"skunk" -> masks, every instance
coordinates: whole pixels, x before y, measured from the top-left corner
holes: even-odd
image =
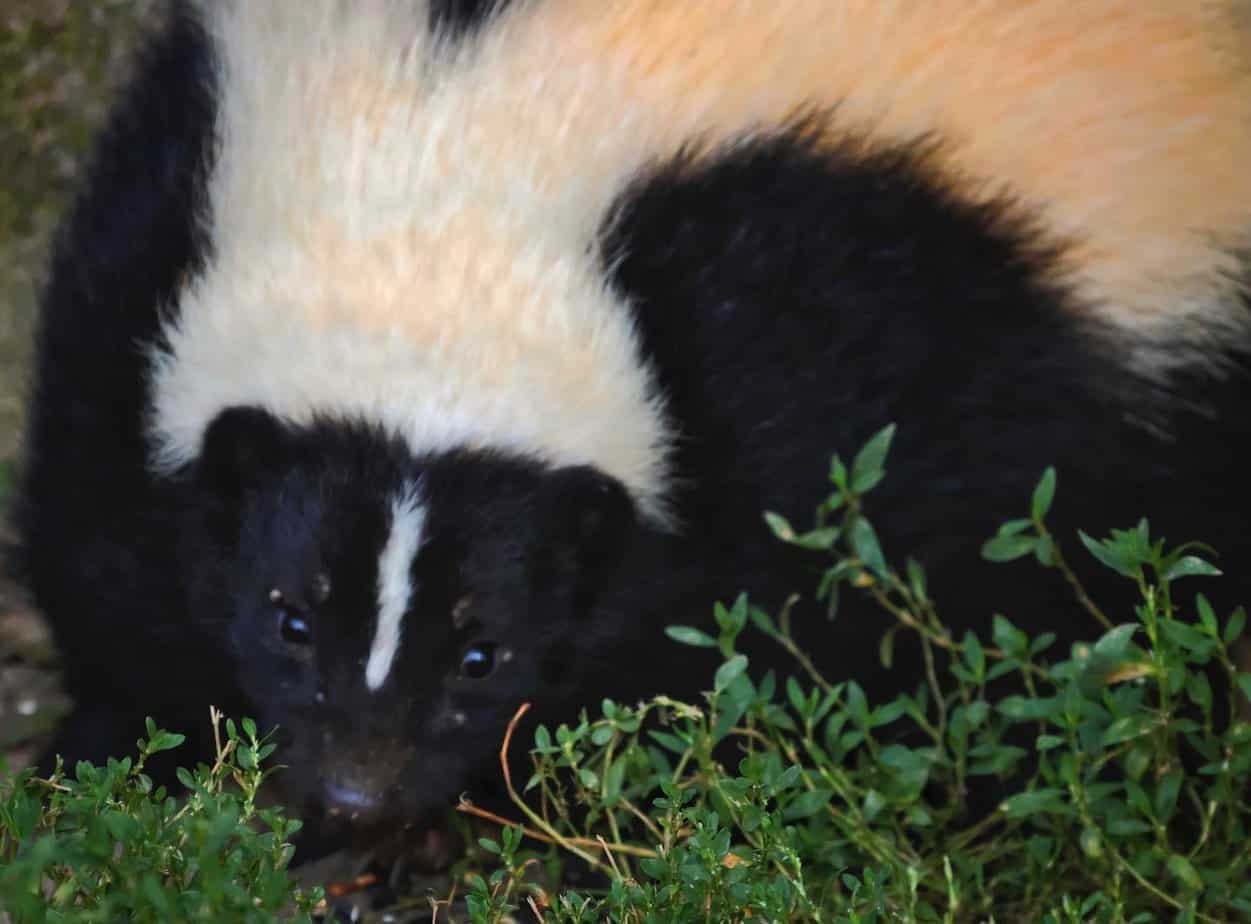
[[[1203,538],[1225,553],[1231,594],[1245,591],[1251,541],[1245,528],[1251,195],[1251,25],[1233,0],[1033,0],[1026,2],[835,0],[518,0],[502,3],[443,0],[205,0],[172,4],[98,146],[93,169],[56,245],[43,304],[18,521],[24,577],[53,627],[77,710],[53,748],[74,759],[127,751],[145,713],[177,729],[202,726],[209,702],[281,729],[284,796],[293,808],[370,822],[418,819],[494,773],[504,727],[524,700],[548,721],[609,696],[625,701],[659,691],[692,696],[709,684],[717,653],[668,642],[665,624],[706,622],[713,603],[746,592],[767,611],[814,587],[825,560],[773,540],[763,510],[806,524],[828,487],[828,460],[896,421],[890,471],[867,508],[888,555],[921,561],[940,611],[956,629],[985,627],[997,609],[1028,630],[1091,635],[1054,570],[983,563],[977,551],[1001,521],[1021,514],[1045,465],[1060,470],[1055,534],[1128,526],[1144,513],[1171,539]],[[916,684],[906,665],[876,667],[883,622],[866,602],[848,599],[832,623],[800,603],[800,636],[826,671],[883,692]],[[751,650],[753,670],[784,663],[766,640]]]

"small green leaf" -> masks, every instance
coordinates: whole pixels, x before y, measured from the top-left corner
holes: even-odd
[[[996,536],[1014,536],[1019,535],[1029,530],[1034,526],[1034,522],[1028,518],[1021,518],[1011,520],[1001,524],[996,533]]]
[[[786,684],[786,690],[788,699],[793,709],[802,717],[807,716],[807,697],[797,679],[793,676],[788,676]]]
[[[1188,858],[1180,854],[1172,854],[1169,858],[1166,865],[1170,873],[1187,888],[1197,891],[1203,889],[1203,880]]]
[[[1016,795],[1001,804],[1000,809],[1012,818],[1020,818],[1039,813],[1050,813],[1069,814],[1072,810],[1065,802],[1065,791],[1058,788],[1043,788],[1037,790]]]
[[[865,820],[870,822],[879,815],[886,806],[887,802],[884,796],[876,790],[870,789],[865,795],[862,806],[862,810],[864,815]]]
[[[1165,775],[1157,786],[1155,798],[1155,815],[1162,822],[1167,823],[1171,818],[1176,806],[1183,777],[1182,772],[1174,771]]]
[[[1053,632],[1044,632],[1035,637],[1029,644],[1028,654],[1033,655],[1037,655],[1049,648],[1057,641],[1057,635]]]
[[[772,512],[764,512],[764,518],[767,524],[776,537],[785,542],[791,542],[795,539],[796,534],[787,519],[779,514]]]
[[[1211,564],[1196,556],[1184,556],[1167,569],[1163,576],[1164,580],[1170,582],[1184,577],[1195,576],[1219,576],[1223,573]]]
[[[933,823],[932,817],[925,809],[920,806],[912,806],[907,810],[906,815],[908,825],[913,828],[923,828],[930,827]]]
[[[1028,653],[1028,638],[1025,633],[1016,628],[1007,618],[1000,614],[994,614],[992,622],[992,637],[996,645],[1007,654],[1017,658]]]
[[[791,821],[810,817],[825,808],[832,796],[832,791],[828,789],[817,789],[802,793],[788,804],[784,813],[784,820]]]
[[[598,747],[602,747],[608,744],[613,738],[613,728],[609,725],[602,725],[595,728],[591,736],[592,744]]]
[[[1195,604],[1200,623],[1207,634],[1214,638],[1219,636],[1218,622],[1214,611],[1210,603],[1203,594],[1199,592],[1196,596]]]
[[[870,713],[867,698],[861,686],[856,681],[848,681],[845,687],[847,706],[856,725],[863,730],[867,730],[871,726]]]
[[[869,521],[863,518],[857,518],[850,531],[850,539],[853,551],[871,572],[878,575],[884,574],[886,570],[884,559],[877,536]]]
[[[697,647],[717,647],[717,640],[708,634],[696,628],[680,625],[666,627],[665,634],[670,638],[680,643]]]
[[[1103,856],[1104,850],[1101,837],[1098,831],[1093,828],[1087,827],[1083,831],[1078,842],[1084,854],[1091,859],[1096,860]]]
[[[745,627],[748,617],[748,599],[746,593],[740,593],[727,612],[725,629],[735,634],[739,633]]]
[[[1125,764],[1126,772],[1131,780],[1135,781],[1141,779],[1151,765],[1152,755],[1148,742],[1141,742],[1131,748],[1125,758]]]
[[[1040,565],[1047,567],[1051,567],[1055,564],[1054,545],[1054,541],[1050,535],[1044,535],[1039,537],[1034,550],[1035,556]]]
[[[1165,620],[1160,623],[1160,630],[1168,639],[1182,648],[1193,651],[1206,647],[1210,648],[1212,643],[1201,631],[1191,625],[1173,620]]]
[[[996,563],[1004,563],[1018,559],[1033,552],[1037,544],[1037,537],[1022,535],[1000,535],[989,540],[982,546],[981,555],[985,560]]]
[[[1103,746],[1109,746],[1133,739],[1151,731],[1155,725],[1155,720],[1151,716],[1140,714],[1134,714],[1114,721],[1105,731],[1102,738]]]
[[[892,423],[881,430],[867,442],[854,458],[851,473],[851,488],[854,493],[864,493],[870,490],[880,482],[884,474],[884,463],[897,427]]]
[[[872,712],[870,723],[873,728],[889,725],[905,715],[916,715],[916,705],[907,695],[900,695],[890,702],[875,708]]]
[[[965,661],[975,679],[979,680],[984,676],[985,666],[985,654],[980,642],[975,633],[968,631],[965,635],[962,646]]]
[[[162,731],[158,730],[156,734],[150,739],[148,749],[150,753],[156,753],[173,749],[178,747],[185,742],[185,735],[181,734]]]
[[[1088,551],[1099,561],[1107,567],[1125,577],[1135,577],[1136,569],[1131,566],[1124,550],[1118,546],[1114,547],[1106,543],[1101,543],[1079,530],[1078,532],[1079,538]]]
[[[970,729],[976,729],[989,717],[990,711],[990,705],[984,700],[975,700],[965,707],[965,719]]]
[[[1058,697],[1048,697],[1028,698],[1018,695],[1011,695],[999,701],[996,708],[1001,714],[1014,721],[1031,721],[1045,719],[1056,719],[1060,712],[1060,702]]]
[[[714,681],[714,690],[719,693],[723,691],[741,675],[749,664],[746,655],[739,654],[722,664],[715,674]]]
[[[894,648],[895,639],[900,626],[893,626],[885,632],[884,632],[879,642],[879,660],[882,666],[889,670],[893,664]]]
[[[660,858],[651,857],[640,860],[640,868],[650,877],[657,880],[662,880],[666,879],[669,871],[665,860]]]
[[[1206,674],[1202,673],[1195,673],[1190,676],[1186,683],[1186,688],[1189,698],[1206,713],[1210,710],[1212,703],[1211,685]]]
[[[927,583],[924,570],[920,563],[910,557],[906,561],[906,571],[909,588],[916,598],[923,601],[927,599]]]
[[[778,630],[771,616],[764,610],[758,607],[749,607],[748,613],[749,619],[757,629],[769,635],[774,636],[778,635]]]
[[[1055,467],[1048,467],[1044,472],[1033,493],[1031,508],[1032,519],[1036,522],[1040,522],[1044,520],[1051,507],[1055,492],[1057,477]]]
[[[847,471],[845,465],[836,454],[832,459],[829,477],[831,482],[836,486],[842,490],[846,490],[847,486]]]
[[[614,761],[605,776],[603,798],[605,806],[610,808],[615,805],[621,792],[626,768],[626,757],[624,753]]]
[[[649,730],[648,734],[655,741],[663,747],[678,755],[685,753],[689,749],[690,745],[677,736],[673,734],[656,730]]]
[[[1119,625],[1106,632],[1094,645],[1092,654],[1108,661],[1119,662],[1127,657],[1129,645],[1139,625],[1126,623]]]
[[[781,773],[772,783],[772,794],[775,795],[793,787],[800,779],[802,775],[802,768],[797,765],[792,765]]]
[[[842,530],[837,527],[825,527],[812,530],[806,533],[797,536],[792,539],[790,544],[803,548],[815,551],[829,551],[838,540]]]
[[[1226,645],[1233,645],[1241,637],[1246,625],[1247,618],[1245,608],[1239,607],[1230,617],[1223,634],[1223,639]]]

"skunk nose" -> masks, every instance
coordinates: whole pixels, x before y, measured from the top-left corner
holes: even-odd
[[[383,800],[380,793],[372,789],[334,782],[327,782],[323,789],[323,803],[327,814],[333,817],[343,817],[355,821],[371,821],[376,819],[383,805]]]
[[[400,788],[399,784],[411,756],[407,743],[380,736],[365,736],[364,740],[345,737],[328,741],[328,751],[320,767],[320,800],[327,816],[361,824],[370,824],[383,820],[381,816],[393,807]]]

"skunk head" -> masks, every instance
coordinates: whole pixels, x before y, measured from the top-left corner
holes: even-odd
[[[493,764],[509,719],[524,701],[559,702],[576,686],[577,650],[595,631],[585,616],[617,569],[635,525],[634,506],[621,484],[589,467],[548,468],[529,460],[467,450],[417,458],[403,444],[364,424],[323,421],[295,428],[258,409],[237,407],[223,412],[208,429],[194,475],[202,503],[210,566],[197,596],[197,619],[225,621],[238,669],[238,682],[264,728],[278,727],[283,769],[276,779],[290,807],[354,820],[404,822],[451,803],[458,791]]]

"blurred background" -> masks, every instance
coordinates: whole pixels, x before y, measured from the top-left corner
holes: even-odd
[[[12,540],[7,521],[20,452],[25,386],[38,297],[50,239],[81,178],[90,145],[126,72],[137,40],[153,25],[159,0],[0,0],[0,556]],[[67,706],[57,684],[54,656],[40,621],[6,580],[0,566],[0,758],[16,769],[31,758]]]

